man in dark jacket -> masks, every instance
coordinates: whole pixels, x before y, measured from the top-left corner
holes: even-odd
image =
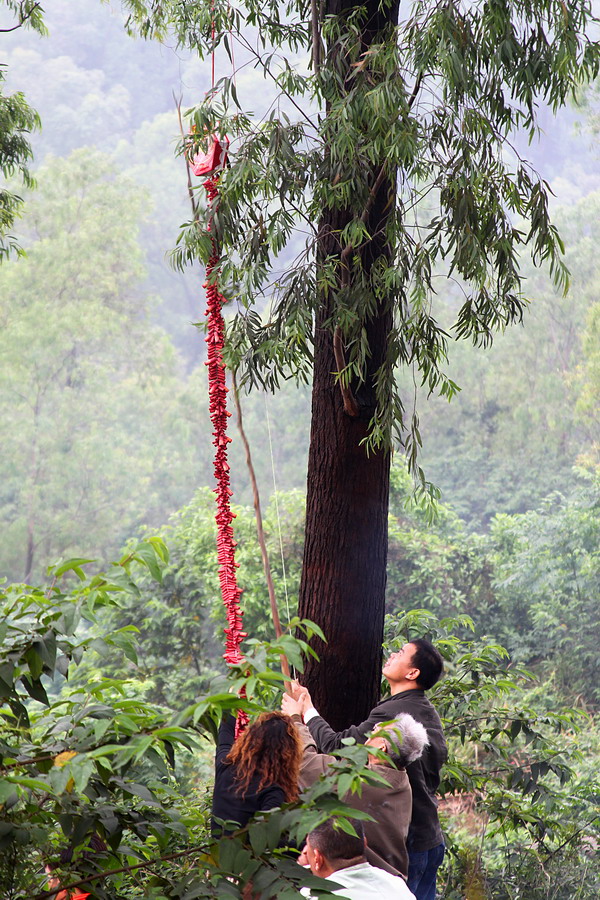
[[[448,757],[440,717],[424,693],[439,680],[443,671],[443,660],[436,648],[427,639],[417,639],[406,644],[386,661],[382,672],[390,686],[391,696],[377,704],[363,723],[335,733],[314,708],[307,689],[297,685],[294,692],[295,698],[301,702],[303,718],[321,753],[328,753],[340,747],[344,738],[351,737],[363,744],[378,723],[389,721],[401,713],[408,713],[426,728],[429,744],[419,759],[407,766],[406,770],[412,790],[413,805],[407,845],[409,856],[408,886],[418,900],[435,900],[436,875],[444,854],[443,837],[438,817],[436,794],[440,781],[440,769]]]

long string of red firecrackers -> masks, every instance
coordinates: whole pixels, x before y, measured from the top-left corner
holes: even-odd
[[[228,625],[225,629],[226,643],[224,658],[228,664],[238,665],[244,660],[240,645],[247,635],[242,629],[242,612],[238,603],[242,592],[237,583],[235,553],[236,544],[231,523],[234,517],[230,504],[231,491],[227,447],[231,440],[227,435],[227,420],[230,414],[227,410],[227,388],[223,358],[224,334],[224,323],[222,309],[225,299],[219,290],[216,280],[220,263],[220,254],[214,233],[211,237],[212,251],[206,270],[207,328],[209,412],[213,428],[213,443],[215,447],[214,470],[217,486],[215,490],[217,497],[217,546],[219,575],[222,597],[226,609]],[[220,173],[213,174],[204,182],[210,211],[207,231],[212,232],[214,215],[218,200],[218,186]],[[240,709],[237,716],[236,735],[248,724],[248,715]],[[239,695],[245,697],[247,692],[243,688]]]

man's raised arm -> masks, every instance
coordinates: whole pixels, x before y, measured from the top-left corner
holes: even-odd
[[[393,718],[385,708],[372,710],[368,718],[358,725],[353,725],[336,733],[319,714],[312,702],[308,689],[293,681],[292,688],[293,697],[302,705],[302,717],[317,745],[319,752],[328,754],[342,746],[343,738],[354,738],[357,743],[364,743],[369,735],[377,724]]]

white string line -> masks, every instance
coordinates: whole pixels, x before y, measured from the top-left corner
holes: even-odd
[[[290,613],[286,571],[284,554],[282,537],[281,522],[279,508],[275,469],[271,427],[267,394],[265,390],[264,394],[267,428],[269,444],[274,494],[279,541],[282,569],[284,589],[288,624],[291,618]]]

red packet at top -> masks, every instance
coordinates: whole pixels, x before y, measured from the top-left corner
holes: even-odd
[[[191,160],[190,165],[194,175],[198,176],[209,175],[225,166],[229,141],[227,137],[220,139],[213,135],[208,139],[209,145],[206,151],[200,150],[195,154]]]

